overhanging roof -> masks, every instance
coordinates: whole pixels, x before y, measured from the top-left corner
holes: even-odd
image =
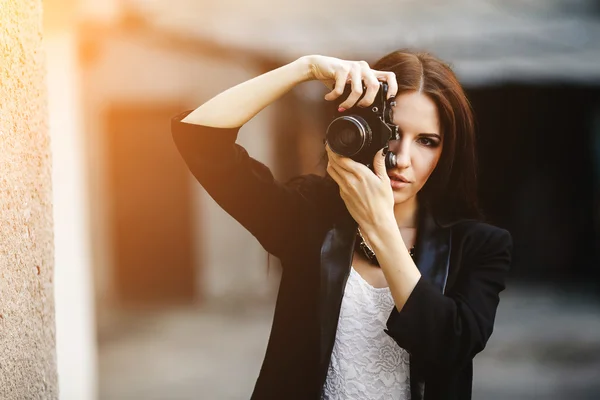
[[[255,0],[251,1],[233,0],[194,1],[190,0],[132,0],[129,4],[160,28],[183,36],[216,43],[220,46],[243,49],[284,63],[304,54],[321,54],[372,61],[389,51],[404,47],[416,47],[428,50],[450,62],[463,82],[469,84],[502,82],[545,81],[600,83],[600,9],[593,0],[389,0],[370,2],[355,0],[311,0],[295,1]]]

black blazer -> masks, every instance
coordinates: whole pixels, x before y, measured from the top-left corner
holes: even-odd
[[[349,273],[355,241],[356,223],[347,211],[334,181],[317,175],[300,176],[285,184],[277,182],[267,167],[249,156],[244,148],[235,143],[239,129],[224,129],[204,127],[180,122],[190,111],[172,118],[172,133],[176,145],[194,176],[219,205],[253,234],[266,250],[281,260],[283,270],[267,351],[251,399],[319,399],[326,376],[335,337],[344,288]],[[384,331],[410,354],[411,400],[470,399],[472,387],[472,358],[483,349],[492,333],[496,311],[509,268],[512,243],[508,231],[474,220],[463,220],[441,225],[427,209],[419,214],[415,260],[422,276],[400,312],[393,308]]]

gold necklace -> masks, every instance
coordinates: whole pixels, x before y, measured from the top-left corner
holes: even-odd
[[[358,244],[361,251],[369,261],[378,266],[379,264],[374,251],[367,243],[362,234],[359,227],[357,229],[357,233],[359,240]],[[415,244],[409,250],[409,255],[414,259]]]

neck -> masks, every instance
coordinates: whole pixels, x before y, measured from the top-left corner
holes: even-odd
[[[413,197],[402,203],[395,204],[394,208],[394,212],[397,223],[400,228],[416,228],[417,224],[417,219],[418,207],[417,196],[413,196]]]

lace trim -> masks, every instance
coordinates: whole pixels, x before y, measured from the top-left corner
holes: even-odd
[[[327,377],[322,394],[322,400],[350,400],[354,399],[385,400],[410,400],[410,377],[409,354],[395,343],[383,330],[394,304],[389,287],[374,288],[352,267],[346,286],[342,303],[337,331]]]

